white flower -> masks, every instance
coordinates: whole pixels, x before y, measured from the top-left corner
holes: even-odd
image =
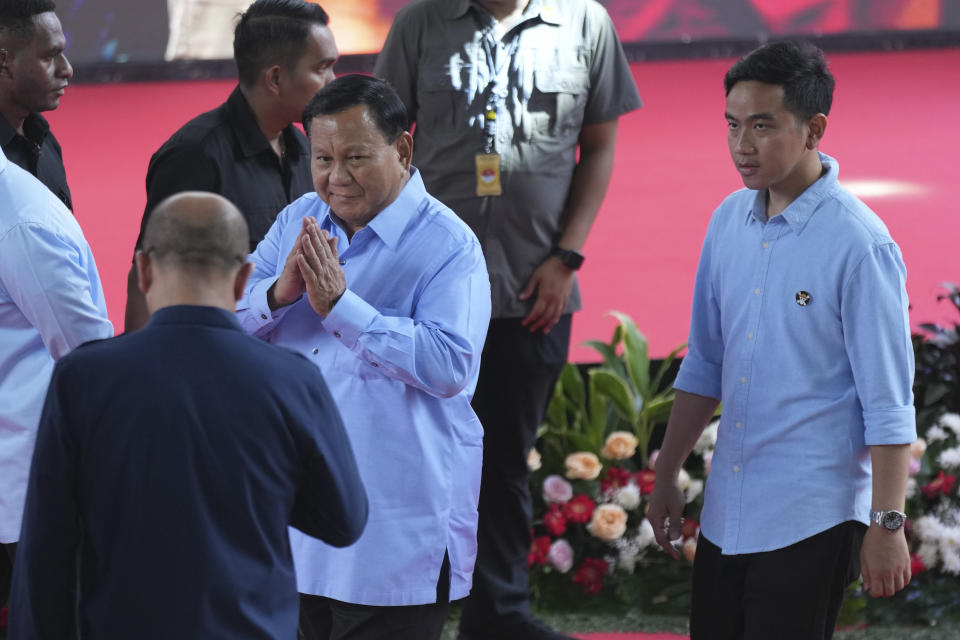
[[[702,491],[705,483],[701,480],[691,480],[686,490],[686,502],[689,503],[693,502]]]
[[[618,556],[617,563],[617,567],[632,574],[635,570],[637,559],[637,554],[633,553],[631,549],[628,548],[621,551]]]
[[[910,477],[907,481],[906,490],[906,498],[909,499],[913,498],[916,494],[918,486],[918,483],[914,477]]]
[[[639,488],[632,482],[617,490],[613,497],[614,502],[626,510],[633,510],[639,507],[641,502],[641,497]]]
[[[536,448],[531,448],[528,454],[527,462],[528,466],[531,471],[536,471],[540,469],[542,465],[541,460],[541,456]]]
[[[646,548],[655,542],[655,533],[651,524],[647,519],[644,519],[639,526],[637,538],[636,538],[639,549],[644,549]]]
[[[702,456],[705,452],[714,448],[716,444],[719,420],[714,420],[703,431],[695,444],[693,449],[694,453]]]
[[[691,480],[689,473],[685,469],[681,468],[680,469],[677,476],[677,484],[680,489],[685,491],[689,487]]]
[[[939,421],[939,426],[943,428],[952,430],[955,434],[960,435],[960,414],[953,413],[949,413],[942,416]]]
[[[950,449],[946,449],[941,452],[938,458],[939,464],[946,469],[960,468],[960,447],[955,447]]]
[[[947,439],[948,435],[939,425],[934,425],[927,430],[926,436],[926,440],[929,442],[941,441]]]

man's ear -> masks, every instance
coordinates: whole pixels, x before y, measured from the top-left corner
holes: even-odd
[[[252,262],[246,262],[237,272],[234,282],[234,297],[237,302],[243,297],[247,282],[255,266]]]
[[[818,113],[810,118],[807,124],[808,132],[806,143],[806,147],[811,150],[817,149],[820,141],[824,136],[827,125],[827,116],[821,113]]]
[[[152,285],[153,277],[153,267],[152,262],[148,253],[145,253],[141,250],[137,250],[135,256],[135,260],[138,282],[138,288],[145,296]]]
[[[412,159],[413,143],[413,139],[410,133],[405,131],[399,135],[394,144],[394,146],[398,154],[400,162],[407,171],[409,169]]]
[[[281,90],[282,68],[278,65],[274,65],[267,68],[261,73],[261,82],[269,95],[278,96]]]
[[[10,74],[9,64],[11,60],[10,52],[5,48],[0,48],[0,76],[4,75],[9,76]]]

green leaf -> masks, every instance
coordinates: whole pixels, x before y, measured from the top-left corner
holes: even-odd
[[[649,386],[649,371],[650,365],[648,353],[648,344],[646,338],[639,331],[630,317],[620,312],[613,311],[609,313],[618,319],[620,332],[624,347],[623,359],[630,377],[638,393],[643,397],[648,397],[651,393]]]
[[[665,394],[654,398],[647,404],[644,412],[650,424],[654,425],[666,422],[668,418],[674,402],[674,398],[672,392],[668,395]]]
[[[592,449],[598,452],[602,446],[603,439],[606,433],[607,419],[607,412],[610,402],[609,397],[599,392],[596,386],[596,379],[593,372],[599,370],[591,370],[590,374],[589,411],[589,421],[586,430],[591,441],[594,445]]]
[[[590,438],[586,434],[568,433],[565,436],[576,451],[584,451],[598,453],[598,449]]]
[[[608,397],[616,410],[621,416],[632,424],[636,420],[637,416],[633,393],[627,382],[612,372],[598,367],[590,371],[591,389]]]
[[[618,356],[616,352],[615,347],[610,344],[597,340],[588,340],[582,343],[582,344],[591,348],[598,352],[603,357],[605,365],[610,366],[612,362],[618,361]]]
[[[654,393],[660,390],[664,375],[666,374],[674,360],[681,351],[686,348],[686,344],[682,344],[674,349],[666,358],[662,360],[651,384],[651,389]]]
[[[585,392],[584,383],[579,371],[576,366],[571,363],[566,363],[561,371],[558,384],[562,385],[564,395],[569,398],[575,410],[582,411],[586,409],[585,404]]]

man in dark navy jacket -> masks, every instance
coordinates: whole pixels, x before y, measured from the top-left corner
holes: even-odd
[[[302,357],[245,335],[232,313],[253,265],[245,262],[249,234],[240,211],[219,195],[192,192],[173,196],[154,210],[137,261],[138,277],[153,318],[143,330],[113,339],[88,343],[57,363],[40,423],[14,577],[10,622],[10,639],[60,638],[80,637],[156,639],[183,638],[296,638],[298,601],[287,528],[289,524],[332,545],[347,546],[359,538],[367,519],[368,503],[341,419],[317,367]]]

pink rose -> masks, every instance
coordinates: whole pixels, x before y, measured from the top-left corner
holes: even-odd
[[[547,503],[563,504],[569,501],[573,495],[573,489],[571,484],[558,475],[550,475],[543,481],[543,498]]]
[[[574,553],[570,544],[564,538],[559,538],[552,543],[547,554],[547,559],[550,564],[561,573],[566,573],[572,568],[574,557]]]
[[[649,454],[648,465],[647,465],[649,469],[655,469],[656,460],[658,459],[660,451],[658,448]]]
[[[916,475],[920,471],[921,465],[919,460],[915,458],[911,457],[909,461],[909,475],[912,476]]]

